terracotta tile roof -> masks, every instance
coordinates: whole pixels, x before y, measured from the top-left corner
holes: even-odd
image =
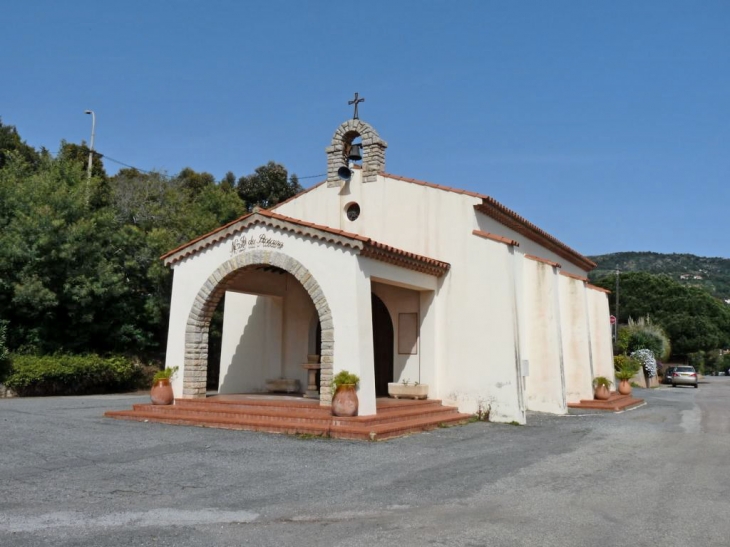
[[[342,230],[304,221],[266,210],[260,210],[241,217],[221,227],[195,239],[161,256],[166,265],[171,265],[252,225],[263,224],[339,244],[345,246],[359,249],[361,255],[439,277],[443,276],[450,268],[450,264],[445,262],[392,247],[375,241],[369,238]]]
[[[483,238],[507,244],[513,246],[519,246],[519,242],[506,237],[478,230],[473,230],[472,234]]]
[[[381,176],[410,183],[432,188],[458,194],[465,195],[481,199],[486,199],[488,196],[470,191],[436,184],[425,181],[382,172]]]
[[[612,291],[609,290],[604,288],[587,283],[586,287],[591,289],[609,294],[611,294]]]
[[[562,271],[561,270],[560,274],[566,277],[577,280],[587,283],[589,278],[581,276]]]
[[[561,264],[544,258],[533,255],[525,254],[525,258],[543,263],[547,264],[551,266],[559,269],[562,268]]]

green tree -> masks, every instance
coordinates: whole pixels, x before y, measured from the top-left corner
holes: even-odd
[[[195,196],[207,188],[215,186],[215,178],[209,173],[204,172],[199,173],[188,167],[186,167],[176,176],[179,181],[181,186]]]
[[[0,117],[0,168],[6,165],[11,154],[16,154],[32,167],[36,168],[40,161],[40,154],[32,147],[26,144],[21,138],[14,126],[4,125]]]
[[[81,165],[86,173],[88,169],[88,161],[90,149],[88,145],[84,142],[79,145],[62,141],[61,148],[59,152],[59,158],[67,161],[70,163]],[[92,176],[104,180],[109,178],[104,167],[101,154],[94,151],[92,158]]]
[[[23,173],[13,162],[0,171],[0,191],[12,205],[3,211],[0,243],[0,315],[9,319],[13,327],[9,334],[10,348],[26,348],[41,352],[66,351],[122,351],[135,347],[143,350],[150,346],[150,336],[138,319],[145,299],[132,281],[130,270],[137,266],[129,256],[139,243],[117,220],[113,210],[108,207],[94,208],[87,203],[86,175],[82,165],[72,159],[61,156],[44,160],[36,174]]]
[[[270,161],[266,165],[258,167],[253,174],[239,178],[237,185],[237,191],[240,197],[246,204],[248,211],[252,211],[254,207],[269,208],[301,192],[302,188],[294,174],[289,179],[287,170],[283,165]]]
[[[22,141],[14,128],[3,127],[0,132],[12,146],[6,145],[0,172],[0,317],[11,325],[7,332],[7,346],[10,350],[49,353],[58,351],[80,353],[126,352],[138,355],[165,349],[173,273],[158,259],[162,254],[245,214],[246,208],[234,187],[235,177],[231,172],[217,185],[211,175],[187,168],[174,177],[126,168],[107,178],[100,156],[94,158],[94,176],[87,182],[88,148],[63,142],[56,158],[44,151],[36,156],[23,155]]]
[[[159,256],[176,247],[240,216],[245,213],[244,205],[235,192],[227,191],[218,185],[205,183],[194,189],[179,177],[168,177],[161,173],[143,173],[133,170],[121,170],[112,180],[112,206],[118,220],[134,243],[124,251],[127,258],[128,277],[145,297],[142,315],[145,319],[145,328],[153,333],[157,347],[163,347],[166,340],[172,277],[170,270],[159,260]]]
[[[226,191],[234,191],[236,187],[236,178],[234,172],[228,171],[219,184],[222,189]]]
[[[620,275],[620,323],[627,323],[630,317],[640,317],[651,316],[652,320],[662,327],[671,341],[673,356],[682,357],[694,352],[726,348],[730,346],[730,306],[710,294],[704,289],[681,284],[666,275],[655,275],[643,272],[634,272]],[[609,275],[595,283],[609,289],[615,289],[615,275]],[[615,299],[610,299],[611,312],[615,315]]]
[[[666,254],[650,252],[622,252],[589,257],[597,263],[597,268],[590,272],[589,277],[593,281],[614,273],[617,265],[623,274],[630,272],[642,272],[667,275],[677,282],[686,286],[697,286],[705,288],[714,296],[724,300],[730,298],[730,258],[704,257],[688,254]]]

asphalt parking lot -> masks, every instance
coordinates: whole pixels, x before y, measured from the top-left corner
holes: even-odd
[[[730,449],[730,377],[707,378],[699,389],[666,387],[636,391],[649,405],[623,414],[592,413],[560,417],[531,413],[526,426],[476,423],[379,443],[303,438],[256,433],[117,421],[101,417],[105,410],[125,408],[146,398],[129,395],[0,400],[0,546],[81,546],[354,545],[511,545],[570,546],[634,544],[690,546],[727,545],[730,537],[727,466]]]

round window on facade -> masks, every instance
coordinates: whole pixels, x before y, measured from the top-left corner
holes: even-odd
[[[346,211],[346,215],[349,221],[355,221],[360,215],[360,206],[356,203],[352,203],[347,206]]]

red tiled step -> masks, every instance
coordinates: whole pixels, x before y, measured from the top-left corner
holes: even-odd
[[[340,419],[338,423],[312,423],[281,419],[277,420],[270,420],[247,416],[234,417],[190,415],[186,413],[177,414],[142,411],[117,411],[105,413],[109,417],[137,421],[146,421],[160,423],[240,430],[260,431],[273,433],[308,434],[337,438],[371,440],[381,440],[435,428],[445,425],[453,425],[467,422],[470,418],[469,414],[449,413],[442,416],[413,418],[387,423],[368,423],[346,422]]]
[[[394,403],[379,399],[377,415],[346,418],[333,417],[329,408],[324,408],[310,402],[302,403],[298,401],[222,401],[211,398],[202,400],[182,400],[171,406],[135,405],[133,410],[125,411],[107,412],[105,416],[121,419],[207,427],[295,434],[308,434],[350,439],[379,440],[400,436],[441,426],[464,423],[470,419],[469,415],[459,414],[456,408],[442,406],[439,401],[434,400],[399,402]]]
[[[453,407],[447,407],[439,404],[419,407],[408,407],[382,411],[379,408],[377,415],[367,416],[360,416],[352,418],[346,418],[346,420],[362,424],[388,424],[413,419],[437,419],[459,414],[457,409]],[[343,418],[335,418],[335,421],[340,420]]]
[[[320,422],[330,422],[332,418],[332,413],[325,409],[314,412],[302,412],[295,409],[279,408],[269,409],[263,408],[226,408],[227,405],[203,405],[199,406],[191,405],[180,406],[176,405],[165,406],[157,405],[133,405],[133,411],[149,413],[154,415],[177,416],[185,416],[193,418],[197,416],[204,416],[229,418],[248,417],[275,420],[290,420],[315,423]]]
[[[172,416],[184,416],[191,419],[197,416],[222,417],[233,419],[240,417],[253,417],[267,421],[278,420],[289,420],[300,423],[343,424],[356,424],[360,425],[390,423],[415,418],[423,418],[444,416],[455,413],[456,409],[437,404],[399,407],[391,407],[385,410],[379,410],[376,415],[347,418],[333,417],[329,408],[319,408],[315,411],[302,412],[298,409],[268,408],[255,407],[243,408],[237,405],[222,405],[207,403],[209,404],[164,406],[147,404],[134,405],[133,410],[141,412]]]
[[[278,409],[295,409],[300,412],[319,412],[326,409],[319,404],[319,401],[315,400],[294,399],[278,400],[236,399],[227,399],[220,397],[211,397],[203,399],[175,399],[174,407],[203,407],[216,406],[228,408],[240,408],[245,409],[252,408],[269,409],[273,410]]]
[[[578,403],[568,403],[568,408],[600,410],[615,411],[625,410],[639,405],[644,403],[643,399],[634,398],[628,395],[622,395],[612,391],[609,400],[603,400],[587,399],[582,400]]]
[[[160,423],[240,430],[259,431],[278,433],[325,435],[329,431],[330,424],[306,423],[300,423],[289,420],[267,420],[254,417],[242,417],[234,418],[217,416],[193,415],[185,413],[171,414],[143,411],[117,411],[115,412],[107,412],[105,416],[120,419]]]
[[[195,406],[224,405],[228,407],[255,408],[281,408],[290,409],[295,408],[299,410],[318,412],[323,410],[329,412],[328,407],[321,407],[318,400],[292,398],[284,399],[226,398],[226,396],[214,396],[203,399],[175,399],[175,406]],[[377,403],[378,411],[409,407],[407,408],[430,406],[441,406],[443,401],[436,399],[412,400],[378,398]]]
[[[337,438],[358,438],[374,440],[383,440],[434,429],[447,426],[465,424],[471,419],[471,415],[455,412],[436,418],[414,418],[388,423],[374,424],[370,426],[360,426],[358,431],[359,437],[350,437],[347,432],[339,429],[342,426],[333,426],[330,436]]]

